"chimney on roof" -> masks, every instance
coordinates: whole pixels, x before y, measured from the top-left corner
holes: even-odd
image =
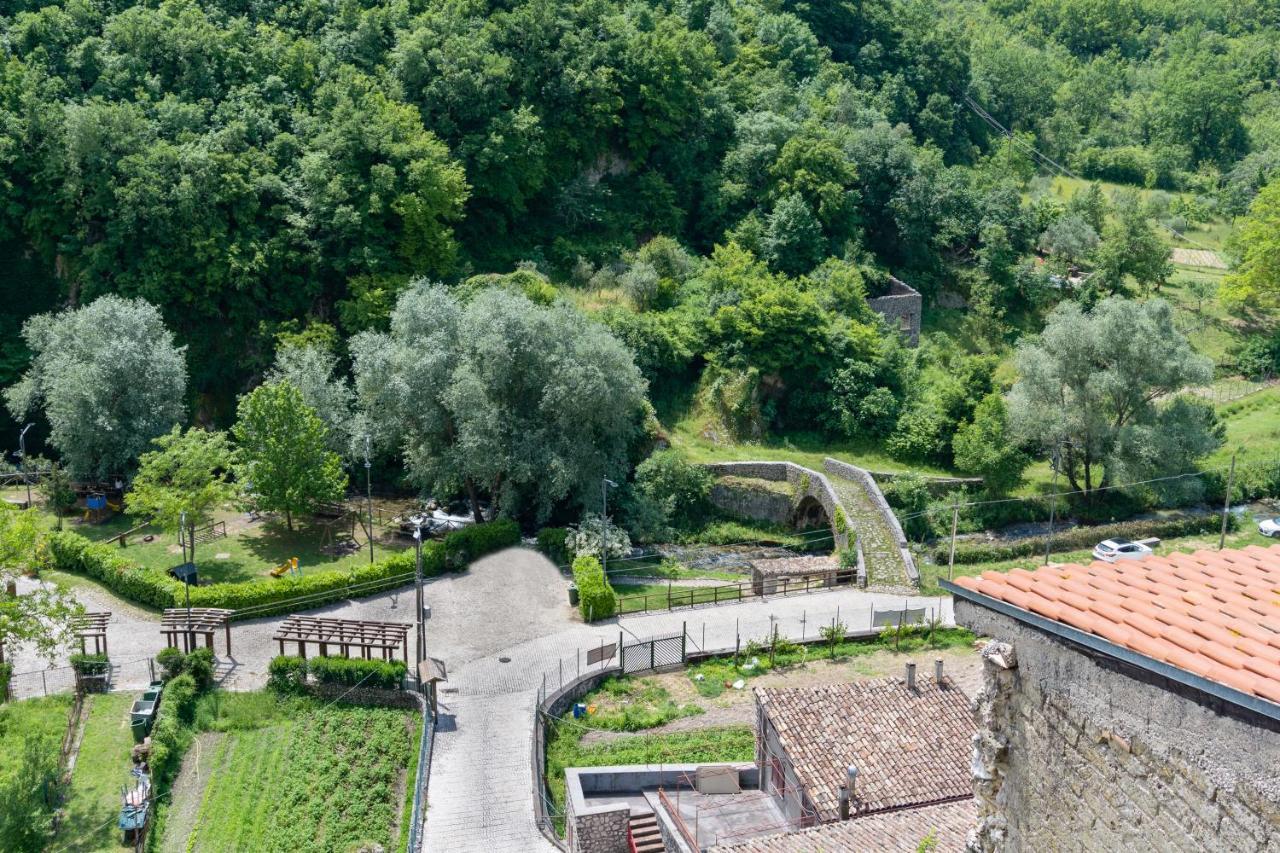
[[[942,682],[944,674],[944,662],[942,658],[937,658],[935,661],[935,680],[940,686]]]
[[[906,684],[909,690],[916,691],[916,664],[913,662],[908,662],[905,667],[906,673]]]
[[[839,804],[839,815],[841,820],[849,819],[851,812],[851,803],[854,797],[856,789],[856,781],[858,774],[858,767],[849,764],[846,771],[846,784],[839,786],[838,800]]]

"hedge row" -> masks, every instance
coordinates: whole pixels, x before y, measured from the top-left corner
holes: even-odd
[[[596,557],[588,555],[580,555],[575,560],[572,567],[575,584],[578,590],[580,611],[585,621],[593,621],[613,616],[617,608],[617,596],[604,574],[601,563]]]
[[[301,577],[263,578],[237,583],[214,583],[190,588],[191,606],[239,610],[254,608],[252,616],[257,617],[296,609],[291,600],[305,596],[313,597],[305,604],[309,608],[348,597],[350,587],[362,586],[361,593],[373,593],[379,583],[415,572],[415,556],[411,550],[345,571],[321,571]],[[92,542],[75,533],[67,531],[52,534],[49,543],[54,568],[94,578],[125,599],[160,608],[174,607],[184,597],[183,585],[161,571],[142,568],[120,555],[119,549]],[[482,555],[520,543],[520,529],[514,521],[500,520],[450,533],[443,539],[422,544],[423,576],[431,577],[450,570],[457,571]]]
[[[401,688],[407,669],[402,661],[367,660],[332,657],[316,657],[308,659],[286,655],[274,657],[269,666],[268,686],[279,692],[290,693],[302,692],[306,687],[308,673],[315,682],[321,684],[333,684],[350,687],[365,687],[395,690]]]
[[[537,548],[551,561],[560,567],[568,562],[569,557],[566,542],[569,530],[566,528],[546,527],[538,531],[536,538]]]
[[[1087,527],[1078,527],[1056,533],[1052,535],[1052,549],[1056,552],[1072,551],[1090,547],[1106,539],[1122,538],[1135,540],[1152,537],[1167,538],[1218,532],[1221,526],[1221,516],[1214,514],[1175,515],[1156,519],[1137,520]],[[971,543],[956,543],[955,564],[969,564],[1004,561],[1043,553],[1046,543],[1045,535],[1006,541]],[[933,553],[934,563],[947,564],[949,557],[949,542],[941,542]],[[1233,530],[1239,525],[1235,515],[1228,514],[1228,527]]]

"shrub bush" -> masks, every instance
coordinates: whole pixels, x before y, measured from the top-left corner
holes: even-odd
[[[0,662],[0,702],[6,701],[8,697],[8,687],[12,676],[13,668],[11,663],[5,662]]]
[[[157,654],[155,659],[161,668],[163,680],[167,681],[174,678],[182,673],[185,667],[186,655],[177,648],[166,647]]]
[[[1088,548],[1105,539],[1124,538],[1135,540],[1150,537],[1167,538],[1216,532],[1220,529],[1221,516],[1212,514],[1200,515],[1181,515],[1162,518],[1137,520],[1087,527],[1079,527],[1055,533],[1052,537],[1052,548],[1058,552]],[[1038,536],[1002,542],[956,543],[955,564],[970,564],[1011,560],[1044,552],[1046,537]],[[933,560],[941,565],[948,561],[949,543],[942,543],[934,550]],[[1228,515],[1228,527],[1233,530],[1239,525],[1234,515]]]
[[[69,659],[70,666],[81,675],[99,675],[107,671],[110,667],[109,657],[105,654],[72,654]]]
[[[537,534],[536,543],[539,550],[550,560],[558,565],[562,565],[568,562],[568,554],[566,546],[567,529],[547,527],[540,530]]]
[[[165,686],[161,699],[161,705],[169,707],[176,715],[180,723],[188,724],[193,720],[198,690],[197,682],[190,674],[184,673],[170,680]]]
[[[520,527],[514,520],[500,519],[488,523],[470,526],[449,534],[443,539],[445,568],[451,571],[461,571],[471,562],[483,555],[520,544]]]
[[[297,693],[302,691],[306,686],[307,660],[299,656],[281,655],[272,659],[269,665],[268,687],[279,693]]]
[[[411,550],[390,556],[371,565],[360,565],[348,571],[323,571],[301,577],[263,578],[237,583],[216,583],[190,587],[191,606],[240,610],[254,607],[253,616],[265,616],[297,609],[290,601],[301,596],[312,596],[308,606],[316,606],[348,597],[352,586],[363,585],[362,593],[371,593],[403,582],[401,577],[415,572],[415,557]],[[160,571],[143,569],[121,556],[118,549],[92,542],[73,532],[59,532],[49,536],[49,547],[55,569],[85,575],[99,581],[123,598],[159,608],[173,607],[183,594],[182,585]],[[486,553],[520,543],[519,525],[506,519],[450,533],[442,540],[422,544],[423,575],[429,577],[443,573],[449,565],[445,555],[452,555],[455,570]]]
[[[206,648],[198,648],[187,655],[184,665],[184,671],[192,677],[196,685],[198,691],[202,692],[207,690],[213,686],[214,662],[214,654],[212,649]]]
[[[334,657],[316,657],[307,660],[307,669],[312,678],[319,684],[334,684],[351,687],[357,686],[388,689],[400,689],[406,673],[406,665],[401,661],[353,659]]]
[[[604,574],[601,563],[595,556],[581,555],[574,560],[573,567],[574,582],[579,591],[579,609],[585,621],[592,621],[612,617],[617,610],[617,596]]]

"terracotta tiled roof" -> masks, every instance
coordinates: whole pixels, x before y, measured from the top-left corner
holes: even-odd
[[[799,688],[755,688],[757,699],[775,730],[798,779],[824,822],[838,819],[838,788],[845,783],[847,767],[854,764],[859,770],[855,790],[854,811],[870,812],[972,796],[970,769],[972,724],[968,698],[945,675],[940,685],[933,678],[917,677],[917,688],[909,691],[903,679],[885,679]]]
[[[835,557],[827,555],[807,555],[794,557],[761,559],[753,561],[752,565],[755,570],[766,576],[801,575],[810,575],[833,571],[838,568],[838,561]]]
[[[1243,549],[1149,556],[1142,560],[1045,567],[1034,571],[986,572],[979,577],[959,578],[958,585],[1100,637],[1114,644],[1249,694],[1280,703],[1280,546],[1250,546]]]
[[[937,853],[959,853],[963,851],[968,830],[977,823],[976,801],[968,799],[865,816],[823,825],[807,830],[758,837],[738,844],[713,847],[712,853],[846,853],[916,853],[922,841],[931,835],[937,844],[933,849]]]

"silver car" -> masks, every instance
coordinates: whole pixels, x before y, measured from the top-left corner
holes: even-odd
[[[1280,535],[1280,517],[1275,517],[1262,520],[1258,524],[1259,533],[1265,536],[1274,538]]]

